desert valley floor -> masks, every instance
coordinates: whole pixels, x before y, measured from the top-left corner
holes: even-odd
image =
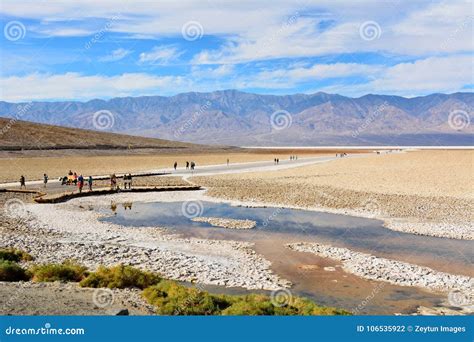
[[[289,296],[304,296],[324,305],[340,307],[357,314],[465,314],[473,311],[474,177],[474,150],[346,150],[347,156],[340,157],[341,151],[317,150],[287,151],[280,149],[260,151],[252,150],[154,154],[113,153],[93,155],[56,151],[47,156],[45,152],[3,153],[0,159],[0,200],[5,209],[0,212],[0,247],[13,247],[28,251],[37,263],[58,262],[73,258],[93,270],[99,265],[129,264],[212,292],[235,293],[284,291]],[[0,307],[3,314],[106,314],[126,306],[132,314],[150,314],[152,310],[136,291],[115,289],[115,303],[105,308],[91,306],[91,291],[71,284],[36,282],[17,283],[0,282]],[[76,186],[59,184],[57,178],[66,174],[70,169],[93,177],[134,173],[133,187],[200,186],[201,190],[191,191],[130,192],[125,190],[104,195],[81,196],[59,203],[37,204],[33,199],[39,195],[60,196],[64,193],[77,193]],[[105,178],[93,183],[96,190],[109,188],[109,180]],[[19,192],[19,174],[27,176],[27,191]],[[184,169],[184,161],[193,160],[198,165],[194,171]],[[44,189],[42,173],[48,173],[50,180]],[[174,160],[179,164],[175,171],[172,167]]]

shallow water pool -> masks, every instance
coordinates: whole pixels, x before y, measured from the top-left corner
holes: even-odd
[[[110,208],[101,208],[100,211],[110,215],[102,220],[126,226],[157,226],[169,228],[171,232],[179,233],[186,237],[247,241],[254,242],[256,251],[272,262],[273,271],[292,282],[294,293],[312,298],[322,304],[342,307],[352,310],[357,307],[359,313],[378,314],[389,314],[397,312],[408,313],[414,311],[418,305],[431,306],[438,305],[444,298],[416,288],[395,286],[385,283],[365,280],[347,273],[342,270],[338,262],[328,259],[321,258],[311,254],[292,251],[284,247],[286,243],[306,241],[327,244],[373,254],[379,256],[431,267],[437,270],[473,276],[474,271],[471,265],[474,259],[473,242],[420,236],[384,229],[382,221],[313,211],[279,208],[252,208],[228,205],[224,203],[202,202],[192,202],[142,203],[112,204]],[[258,223],[254,229],[239,230],[214,227],[206,223],[192,221],[191,218],[198,214],[203,217],[217,217],[254,220]],[[220,289],[225,292],[242,292],[238,289]],[[334,267],[334,271],[323,270],[327,267]],[[366,303],[361,309],[359,303]]]

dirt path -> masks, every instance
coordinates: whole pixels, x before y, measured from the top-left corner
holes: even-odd
[[[4,315],[116,315],[122,310],[128,310],[129,315],[150,315],[154,313],[152,307],[145,302],[141,297],[140,291],[127,289],[119,290],[81,288],[75,283],[61,283],[57,282],[49,283],[17,282],[12,283],[4,282],[0,282],[0,312]]]

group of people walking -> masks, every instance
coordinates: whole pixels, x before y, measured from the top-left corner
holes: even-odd
[[[298,156],[296,155],[292,155],[291,157],[290,155],[290,160],[297,160],[298,158]]]
[[[68,185],[73,184],[78,187],[78,192],[82,192],[84,185],[86,181],[83,175],[81,174],[78,175],[76,172],[72,172],[72,170],[69,170],[68,175],[60,178],[61,184],[62,185]],[[88,184],[89,191],[92,191],[93,180],[93,176],[89,176],[87,180]],[[44,178],[45,188],[46,186],[47,180],[47,176],[45,173],[45,180]]]
[[[131,173],[127,174],[124,174],[122,178],[123,178],[123,185],[124,189],[131,189],[132,185],[132,177]],[[110,177],[110,186],[111,190],[115,190],[119,189],[117,178],[116,174],[111,174]]]
[[[189,169],[194,170],[196,165],[194,161],[188,162],[190,161],[186,161],[186,167],[187,171]]]

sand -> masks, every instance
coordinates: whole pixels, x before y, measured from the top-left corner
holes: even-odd
[[[208,194],[215,197],[245,201],[255,201],[277,205],[315,209],[383,219],[387,227],[396,230],[418,234],[463,239],[474,240],[474,182],[473,171],[474,151],[423,151],[365,156],[358,158],[343,158],[333,161],[287,170],[268,172],[259,172],[191,178],[193,182],[209,188]]]
[[[278,150],[274,152],[248,150],[248,152],[223,152],[201,153],[197,152],[192,154],[180,153],[158,153],[149,155],[135,154],[111,155],[94,155],[93,151],[89,156],[82,153],[71,152],[71,155],[51,156],[32,157],[31,154],[5,157],[0,157],[0,182],[10,182],[19,181],[20,175],[24,174],[27,180],[42,180],[43,174],[47,173],[50,179],[56,179],[67,174],[69,170],[85,175],[107,175],[113,173],[118,174],[151,171],[158,171],[171,168],[176,160],[179,168],[184,167],[186,161],[195,161],[197,166],[225,164],[229,158],[230,163],[235,163],[259,161],[270,161],[277,157],[281,159],[288,159],[291,152]],[[326,151],[305,152],[305,156],[319,156],[327,154]]]
[[[147,303],[141,296],[141,291],[137,289],[102,289],[82,288],[76,283],[63,283],[59,282],[45,283],[23,282],[0,282],[0,313],[3,315],[116,315],[122,310],[126,309],[130,315],[151,315],[155,312],[152,306]],[[102,296],[105,300],[98,301]]]

